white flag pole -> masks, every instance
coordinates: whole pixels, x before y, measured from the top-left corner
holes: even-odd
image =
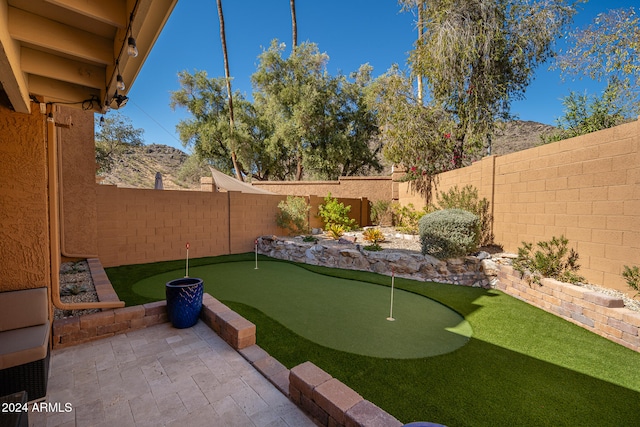
[[[254,269],[258,270],[258,239],[255,239],[254,245],[255,247],[255,267]]]
[[[186,244],[186,271],[185,278],[187,278],[189,277],[188,273],[189,263],[189,251],[190,245],[188,241]]]
[[[393,268],[392,267],[392,272],[391,289],[391,293],[390,312],[390,316],[386,319],[389,321],[394,321],[393,315],[393,311],[394,291],[394,283],[395,273]]]

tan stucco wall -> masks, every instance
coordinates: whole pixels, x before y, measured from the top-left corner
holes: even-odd
[[[55,115],[57,121],[70,127],[58,127],[57,131],[59,146],[59,161],[61,165],[61,177],[60,181],[62,214],[61,219],[61,251],[63,255],[71,257],[89,258],[97,256],[97,214],[95,181],[96,167],[95,163],[94,122],[93,113],[77,109],[59,107]]]
[[[340,198],[351,198],[358,199],[364,197],[373,202],[380,200],[388,201],[392,199],[392,184],[391,177],[387,176],[379,177],[340,177],[338,181],[273,181],[253,182],[252,185],[265,190],[284,195],[305,196],[313,195],[324,197],[330,193],[333,197]]]
[[[98,246],[99,258],[105,267],[180,259],[186,257],[185,244],[190,243],[190,258],[249,252],[254,249],[254,242],[257,237],[265,235],[282,235],[288,232],[277,227],[275,219],[279,204],[286,196],[273,195],[248,194],[237,192],[204,192],[128,189],[105,185],[96,185],[98,217]],[[350,216],[362,224],[369,218],[368,199],[339,198],[346,205],[352,206]],[[323,198],[311,195],[308,199],[312,207],[310,217],[312,227],[322,227],[321,219],[315,217],[318,205],[324,202]]]
[[[229,221],[229,200],[233,193],[217,193],[132,189],[118,188],[114,186],[97,185],[98,224],[98,250],[100,259],[104,267],[180,259],[186,256],[185,244],[190,243],[190,257],[216,256],[230,253]],[[247,215],[252,212],[260,212],[261,208],[246,207],[238,210],[240,214]],[[239,221],[243,218],[235,216],[234,221]],[[246,233],[248,229],[242,229],[239,234]],[[264,231],[272,233],[273,229]]]
[[[45,140],[45,121],[36,105],[32,110],[33,114],[16,113],[0,106],[0,291],[6,291],[49,286],[49,242],[47,196],[47,160]]]
[[[468,167],[440,174],[438,181],[438,191],[445,191],[457,184],[460,188],[470,183],[478,188],[480,197],[485,197],[493,203],[495,241],[503,246],[506,251],[516,252],[522,241],[536,242],[550,239],[554,236],[565,235],[580,255],[581,274],[594,283],[625,291],[629,289],[621,275],[624,265],[640,265],[640,120],[617,127],[503,156],[486,158]],[[401,203],[419,200],[402,183],[400,193]]]

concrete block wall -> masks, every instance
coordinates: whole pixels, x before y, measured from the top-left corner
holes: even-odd
[[[282,235],[288,233],[276,225],[275,216],[279,212],[278,204],[287,197],[280,195],[247,194],[238,192],[191,192],[130,189],[97,184],[98,238],[98,256],[105,267],[180,259],[186,256],[185,244],[190,243],[189,256],[193,258],[248,252],[253,251],[256,238],[263,235]],[[369,201],[365,198],[338,198],[346,205],[351,206],[350,216],[362,225],[369,225]],[[317,217],[318,205],[325,202],[323,197],[307,196],[312,207],[309,218],[312,227],[323,227],[323,222]]]
[[[498,280],[495,284],[495,288],[580,326],[619,344],[636,351],[640,351],[640,312],[635,311],[625,308],[622,299],[603,294],[584,287],[577,286],[548,278],[541,279],[541,284],[529,283],[516,271],[510,266],[498,265]]]
[[[149,190],[118,188],[114,186],[98,185],[97,190],[98,216],[98,249],[100,259],[104,267],[180,259],[185,257],[185,243],[190,242],[190,257],[216,256],[230,253],[229,225],[229,195],[225,193],[213,193]]]
[[[265,231],[270,234],[281,234],[285,231],[276,226],[275,219],[278,210],[278,203],[287,197],[279,195],[246,194],[238,192],[218,193],[228,195],[229,211],[229,253],[242,253],[254,250],[254,240]]]
[[[440,174],[437,179],[437,192],[446,191],[455,185],[461,188],[469,184],[477,187],[480,198],[485,197],[491,202],[494,217],[493,226],[495,241],[507,251],[515,253],[523,241],[532,242],[546,241],[563,234],[580,256],[581,273],[590,282],[622,291],[630,291],[621,275],[624,265],[638,265],[640,258],[640,120],[620,126],[498,157],[490,156],[468,167]],[[413,203],[417,208],[425,205],[419,203],[422,198],[411,192],[407,183],[400,183],[399,199],[402,204]]]
[[[304,196],[313,195],[324,197],[330,193],[333,197],[358,199],[364,196],[372,201],[392,199],[392,180],[390,176],[375,176],[373,177],[341,177],[336,181],[273,181],[253,182],[252,185],[261,189],[284,195]]]

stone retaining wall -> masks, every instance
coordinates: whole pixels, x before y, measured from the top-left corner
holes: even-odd
[[[381,274],[391,275],[392,268],[396,276],[421,281],[431,281],[477,287],[490,288],[494,273],[490,260],[484,260],[477,257],[470,256],[443,261],[431,256],[418,253],[413,251],[385,250],[376,252],[365,250],[359,245],[349,244],[311,243],[303,242],[301,238],[284,239],[274,236],[263,236],[258,239],[258,249],[259,253],[278,259],[337,268],[368,271]]]
[[[640,313],[626,308],[622,299],[600,293],[587,288],[557,281],[549,278],[542,279],[540,285],[533,283],[529,284],[526,280],[522,279],[520,273],[507,265],[498,265],[498,279],[495,283],[495,288],[580,326],[619,344],[636,351],[640,351]]]

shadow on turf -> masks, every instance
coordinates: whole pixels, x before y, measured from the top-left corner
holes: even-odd
[[[468,425],[479,426],[613,426],[640,425],[640,413],[634,403],[640,401],[639,392],[473,338],[464,347],[445,355],[420,359],[400,360],[381,359],[351,354],[323,347],[296,334],[254,308],[239,303],[229,302],[230,307],[257,325],[258,344],[287,367],[291,368],[307,361],[311,361],[405,423],[421,420],[435,421],[452,427]]]

